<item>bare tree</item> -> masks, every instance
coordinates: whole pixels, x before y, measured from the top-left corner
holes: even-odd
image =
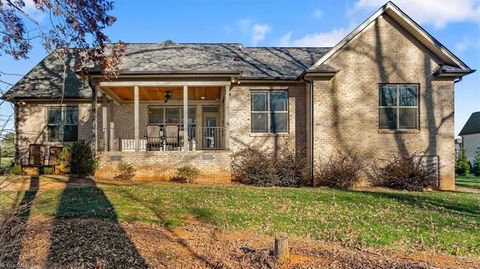
[[[10,56],[16,59],[27,59],[34,43],[41,44],[48,53],[54,53],[62,62],[64,66],[63,78],[69,67],[65,60],[67,53],[75,58],[74,71],[79,72],[83,79],[88,73],[89,68],[94,66],[99,69],[109,78],[116,75],[115,67],[125,47],[121,41],[112,45],[104,31],[107,27],[112,25],[117,19],[109,14],[113,7],[113,1],[104,0],[0,0],[0,57]],[[13,86],[1,77],[20,74],[8,74],[0,70],[0,82],[4,87],[0,89],[2,94],[5,89]],[[43,15],[45,19],[39,20],[27,10],[32,10]],[[12,118],[7,115],[0,115],[1,118]],[[0,126],[5,125],[0,122]]]
[[[12,57],[16,59],[27,59],[34,45],[39,43],[48,53],[52,53],[63,62],[63,94],[65,90],[65,82],[66,74],[69,68],[78,73],[85,79],[89,69],[95,67],[101,70],[108,79],[117,74],[116,65],[125,48],[122,42],[112,44],[104,31],[117,20],[114,16],[109,15],[113,8],[113,1],[105,0],[0,0],[0,57]],[[38,186],[34,185],[29,192],[30,196],[25,195],[21,203],[13,206],[10,212],[1,212],[4,216],[0,218],[0,265],[5,262],[15,262],[15,258],[11,261],[3,258],[10,259],[18,253],[24,231],[28,211],[35,196]],[[0,137],[4,137],[5,133],[11,131],[8,126],[13,119],[13,113],[2,113],[0,117]],[[13,85],[1,77],[10,76],[24,76],[20,74],[13,74],[0,71],[0,95]],[[71,68],[65,59],[67,55],[75,59],[75,65]],[[33,10],[37,13],[42,14],[44,19],[40,21],[28,11]],[[3,178],[0,183],[0,190],[10,183],[9,179]],[[0,106],[5,105],[5,100],[0,103]]]

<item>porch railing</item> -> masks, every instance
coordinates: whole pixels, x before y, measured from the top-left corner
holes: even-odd
[[[187,144],[183,142],[183,127],[171,128],[167,130],[168,127],[158,126],[155,130],[158,135],[154,135],[145,128],[139,138],[138,151],[178,151],[183,150],[185,145],[188,145],[188,150],[216,150],[225,148],[225,127],[202,127],[192,126],[188,128],[188,139]],[[133,128],[123,128],[125,129],[103,131],[108,134],[109,138],[99,140],[101,150],[120,151],[135,151],[135,133]],[[172,132],[172,129],[177,130]],[[113,131],[113,136],[110,135]]]

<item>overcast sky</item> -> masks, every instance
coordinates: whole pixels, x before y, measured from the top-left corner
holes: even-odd
[[[386,2],[382,0],[311,0],[307,1],[295,0],[247,0],[177,1],[116,0],[114,14],[118,19],[117,23],[107,31],[112,41],[137,42],[161,42],[165,40],[172,40],[176,42],[238,42],[248,46],[332,46]],[[395,3],[437,39],[474,69],[480,69],[480,0],[396,0]],[[463,82],[456,84],[455,103],[455,126],[457,135],[472,112],[480,110],[480,71],[464,78]],[[28,59],[16,61],[6,56],[0,56],[0,70],[4,72],[25,74],[47,54],[37,44]],[[2,75],[1,79],[14,83],[20,77]],[[28,12],[40,20],[45,19],[28,6]],[[3,115],[12,109],[4,104],[1,109]],[[1,85],[3,91],[9,87]]]

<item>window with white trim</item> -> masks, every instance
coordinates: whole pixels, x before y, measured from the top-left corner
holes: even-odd
[[[251,91],[251,133],[288,133],[288,91]]]
[[[418,108],[418,98],[419,88],[417,84],[381,84],[379,87],[379,129],[392,130],[410,130],[419,128],[419,121],[418,117],[419,113]]]
[[[78,107],[74,106],[57,106],[53,107],[47,107],[47,140],[50,142],[72,142],[78,140]]]

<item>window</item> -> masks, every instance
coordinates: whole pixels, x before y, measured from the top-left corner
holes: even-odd
[[[288,91],[251,91],[251,133],[288,133]]]
[[[47,136],[48,141],[52,142],[56,142],[60,141],[67,142],[78,141],[78,108],[74,106],[64,106],[62,107],[47,107]]]
[[[183,106],[150,106],[149,109],[149,124],[158,125],[178,125],[183,124]],[[188,113],[188,122],[191,126],[196,123],[196,107],[190,106]]]
[[[405,130],[418,129],[418,85],[412,84],[384,84],[379,86],[379,129],[400,130]]]

